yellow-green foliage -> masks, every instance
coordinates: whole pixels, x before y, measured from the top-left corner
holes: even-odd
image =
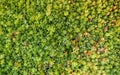
[[[120,0],[0,0],[0,75],[120,75]]]

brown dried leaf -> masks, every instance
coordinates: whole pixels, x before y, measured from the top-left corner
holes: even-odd
[[[70,3],[74,3],[75,0],[70,0]]]
[[[88,21],[91,22],[94,20],[92,18],[88,18]]]
[[[104,30],[105,32],[108,31],[108,26],[105,26]]]
[[[103,37],[99,40],[102,42],[106,41],[105,40]]]
[[[85,54],[86,56],[91,55],[94,53],[91,51],[87,51]]]
[[[90,37],[90,34],[88,32],[84,32],[84,36]]]

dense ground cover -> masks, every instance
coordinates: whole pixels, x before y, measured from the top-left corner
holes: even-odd
[[[120,0],[0,0],[0,75],[71,75],[120,75]]]

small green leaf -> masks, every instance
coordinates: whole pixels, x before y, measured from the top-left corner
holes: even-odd
[[[64,16],[68,16],[69,14],[68,10],[67,12],[66,10],[64,13]]]
[[[3,34],[2,27],[0,25],[0,35]]]
[[[51,13],[52,8],[52,4],[48,4],[46,8],[46,14],[48,17]]]

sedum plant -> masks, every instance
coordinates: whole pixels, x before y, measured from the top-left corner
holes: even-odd
[[[27,1],[21,0],[0,0],[0,75],[119,75],[120,73],[120,17],[120,1],[118,0],[62,0],[25,0]]]

